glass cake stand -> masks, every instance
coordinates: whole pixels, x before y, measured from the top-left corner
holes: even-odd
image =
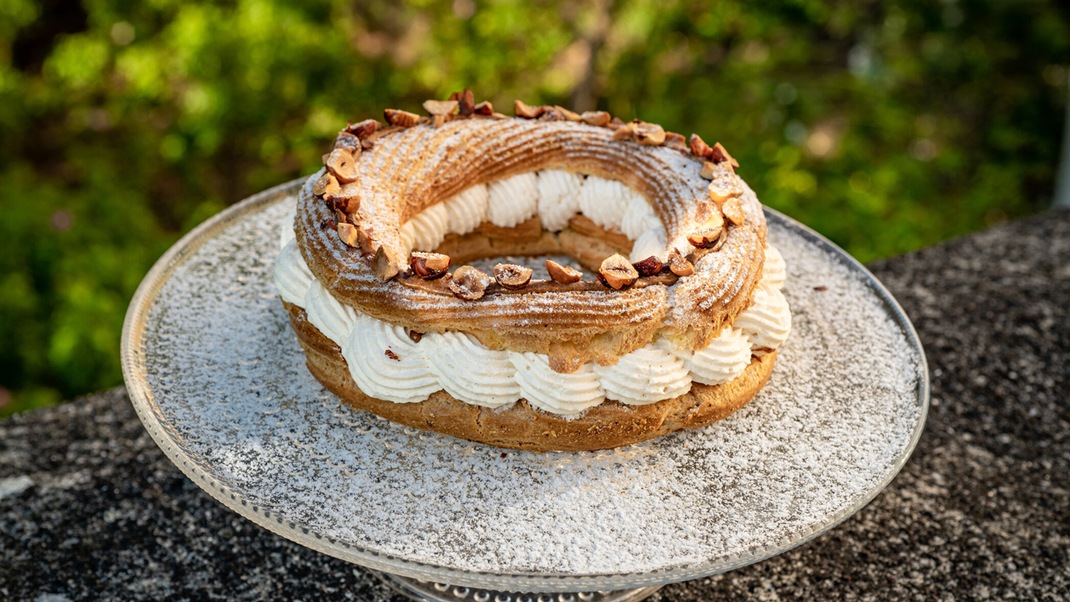
[[[755,563],[802,544],[831,529],[871,501],[903,467],[922,432],[929,402],[928,374],[923,349],[909,320],[887,290],[859,262],[807,227],[767,208],[769,239],[789,262],[786,295],[793,311],[793,332],[780,350],[771,381],[748,406],[719,423],[615,450],[540,454],[499,449],[397,425],[346,407],[311,378],[271,281],[281,218],[295,201],[302,179],[260,193],[218,214],[182,238],[156,263],[136,292],[125,319],[122,342],[123,369],[131,400],[148,433],[182,472],[226,506],[267,529],[300,544],[370,569],[398,591],[418,600],[535,601],[639,601],[665,584],[703,577]]]

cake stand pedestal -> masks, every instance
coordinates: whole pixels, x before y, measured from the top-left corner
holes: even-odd
[[[663,586],[658,586],[624,590],[586,592],[542,593],[507,592],[465,587],[417,580],[373,570],[368,570],[394,590],[418,602],[459,602],[463,601],[482,602],[638,602],[646,599]]]

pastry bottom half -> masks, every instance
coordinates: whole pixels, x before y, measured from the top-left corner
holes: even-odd
[[[536,451],[574,451],[608,449],[636,443],[683,429],[700,428],[728,416],[748,403],[767,382],[775,362],[776,352],[752,358],[750,365],[735,379],[719,385],[692,384],[691,390],[684,395],[642,406],[629,406],[609,399],[571,419],[533,408],[523,399],[506,408],[492,409],[463,402],[440,390],[424,401],[415,403],[397,403],[366,396],[355,384],[338,346],[307,321],[305,310],[286,302],[292,326],[305,353],[307,365],[313,376],[348,405],[414,428],[442,433],[498,447]]]

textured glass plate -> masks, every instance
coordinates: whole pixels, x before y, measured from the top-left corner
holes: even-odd
[[[758,562],[816,537],[866,505],[902,468],[921,434],[929,402],[928,377],[923,351],[912,326],[890,294],[860,264],[819,235],[776,212],[768,211],[769,240],[788,260],[788,283],[784,290],[793,312],[793,332],[780,351],[771,381],[749,405],[720,423],[616,450],[573,453],[507,451],[397,425],[344,406],[311,377],[271,282],[281,217],[292,205],[300,180],[253,196],[207,221],[177,243],[148,273],[126,313],[122,349],[124,373],[133,404],[151,436],[185,474],[224,504],[267,529],[318,551],[384,572],[459,586],[538,592],[638,588],[701,577]]]

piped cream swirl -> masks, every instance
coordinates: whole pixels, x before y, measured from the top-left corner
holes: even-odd
[[[537,183],[538,191],[538,212],[542,226],[549,231],[556,232],[564,229],[568,224],[569,220],[579,212],[579,192],[584,183],[584,179],[581,175],[561,170],[543,170],[538,173]]]
[[[765,260],[763,266],[763,273],[762,280],[774,288],[779,289],[783,288],[786,278],[786,264],[780,252],[776,248],[769,246],[765,246]]]
[[[440,203],[429,207],[401,226],[400,233],[403,245],[409,250],[424,251],[432,251],[441,244],[445,235],[449,229],[450,217],[444,203]]]
[[[752,352],[750,342],[740,329],[728,326],[704,348],[694,352],[674,348],[668,340],[663,338],[658,341],[660,347],[682,359],[694,382],[709,385],[715,385],[727,382],[740,375],[750,364]]]
[[[759,356],[776,349],[786,340],[791,328],[791,316],[788,304],[781,291],[763,280],[753,293],[753,304],[735,319],[733,326],[742,330],[750,340],[752,353]]]
[[[325,336],[333,341],[345,341],[357,320],[357,311],[350,307],[342,305],[325,289],[319,281],[313,281],[305,297],[303,305],[305,308],[308,321],[321,331]]]
[[[352,377],[357,385],[366,395],[398,403],[410,403],[423,401],[431,394],[442,388],[430,369],[423,349],[409,338],[405,329],[370,317],[358,312],[352,331],[341,347]]]
[[[569,415],[578,414],[603,402],[605,398],[599,379],[591,364],[585,364],[573,373],[564,374],[553,371],[546,355],[527,352],[523,353],[509,352],[510,360],[516,368],[516,380],[520,387],[521,394],[532,406],[554,414]]]
[[[514,227],[535,215],[537,210],[538,196],[537,176],[535,172],[526,172],[488,184],[489,198],[487,212],[487,220],[497,226],[504,228]]]
[[[489,196],[486,185],[480,184],[468,188],[443,203],[448,216],[449,232],[464,235],[474,230],[486,219]]]
[[[620,230],[622,219],[634,195],[639,194],[618,181],[591,176],[587,178],[580,190],[579,197],[579,207],[581,212],[592,221],[603,228]]]
[[[424,335],[418,344],[428,361],[429,368],[445,391],[454,397],[470,404],[494,408],[515,402],[521,398],[521,388],[516,379],[515,370],[507,352],[488,349],[471,335],[459,332],[446,332],[441,334],[431,333]]]
[[[630,405],[644,405],[679,396],[690,390],[692,379],[682,360],[660,348],[656,343],[651,343],[619,358],[618,362],[611,366],[595,366],[594,370],[598,374],[600,382],[608,397]]]
[[[299,251],[295,238],[291,235],[289,241],[285,243],[276,259],[274,274],[274,285],[281,298],[288,303],[304,307],[305,297],[315,279]],[[292,224],[292,219],[285,223]]]

